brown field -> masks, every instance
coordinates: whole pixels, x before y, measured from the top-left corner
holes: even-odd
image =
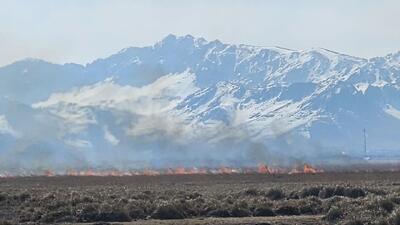
[[[351,225],[364,224],[400,224],[400,172],[379,172],[363,173],[335,173],[276,175],[248,174],[216,175],[178,175],[111,177],[76,177],[72,176],[46,177],[0,178],[0,224],[52,224],[56,223],[83,224],[221,224],[246,224],[250,225],[273,224],[347,224]]]

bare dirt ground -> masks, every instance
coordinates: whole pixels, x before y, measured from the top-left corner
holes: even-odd
[[[83,224],[221,224],[345,224],[400,224],[400,172],[372,172],[370,173],[332,173],[310,174],[276,175],[248,174],[218,175],[181,175],[114,177],[44,177],[0,178],[0,224],[52,224],[56,223]]]

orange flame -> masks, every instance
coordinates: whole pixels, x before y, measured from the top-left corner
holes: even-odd
[[[261,163],[254,167],[235,168],[223,166],[216,168],[200,168],[194,167],[190,168],[180,167],[165,169],[148,169],[124,171],[118,170],[117,169],[105,170],[88,169],[82,170],[68,169],[64,172],[48,170],[45,170],[41,172],[29,171],[24,171],[19,173],[15,173],[4,171],[0,171],[0,177],[31,176],[35,176],[40,175],[49,177],[62,175],[73,176],[136,176],[141,175],[146,176],[169,175],[180,175],[213,174],[284,174],[311,174],[323,172],[323,170],[315,168],[309,164],[305,164],[301,167],[295,167],[291,169],[287,167],[270,167],[262,163]]]
[[[185,168],[181,167],[177,167],[174,171],[174,174],[179,175],[183,175],[188,174],[190,173],[186,171]]]
[[[47,170],[44,172],[44,176],[51,177],[55,175],[53,171],[51,170]]]
[[[308,173],[313,173],[322,172],[320,171],[308,164],[304,164],[303,171],[303,172],[307,174]]]
[[[260,163],[258,166],[258,173],[263,174],[270,174],[271,172],[267,165]]]
[[[220,167],[217,172],[219,174],[231,174],[232,173],[232,169],[227,167]]]
[[[323,170],[321,170],[317,169],[312,166],[308,164],[304,164],[303,167],[304,168],[299,169],[301,168],[295,168],[290,171],[289,174],[297,174],[301,173],[308,174],[313,174],[323,172]]]
[[[142,174],[143,175],[149,176],[153,176],[160,175],[160,172],[153,170],[149,169],[145,169]]]

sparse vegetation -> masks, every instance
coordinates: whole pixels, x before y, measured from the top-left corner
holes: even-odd
[[[324,218],[326,220],[330,222],[334,222],[339,220],[343,215],[343,212],[337,207],[332,207],[328,212]]]
[[[285,195],[282,190],[277,188],[275,188],[268,190],[268,192],[266,194],[267,198],[268,197],[272,200],[279,200],[284,198],[285,196]]]
[[[347,224],[356,225],[361,224],[400,225],[400,189],[393,182],[370,180],[363,180],[348,182],[348,180],[323,182],[325,178],[321,174],[321,182],[313,176],[297,179],[295,183],[290,180],[295,178],[288,175],[280,177],[261,175],[203,176],[122,177],[80,177],[24,178],[2,179],[0,186],[0,225],[31,223],[42,223],[46,224],[63,223],[83,223],[112,224],[116,222],[127,222],[135,220],[158,219],[162,220],[213,217],[218,218],[234,217],[239,219],[245,217],[266,217],[287,216],[291,217],[302,216],[320,216],[322,219],[319,224]],[[319,181],[310,183],[306,179],[315,179]]]

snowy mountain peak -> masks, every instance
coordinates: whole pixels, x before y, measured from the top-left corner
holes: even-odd
[[[74,64],[59,65],[35,60],[22,61],[0,68],[0,167],[7,164],[7,158],[13,166],[19,163],[11,160],[15,149],[21,154],[40,148],[56,158],[78,159],[90,165],[94,162],[107,163],[112,166],[125,165],[128,160],[133,166],[140,162],[158,166],[173,160],[186,162],[188,155],[196,162],[250,163],[254,151],[261,155],[281,154],[299,159],[314,160],[322,155],[349,154],[357,155],[362,148],[361,131],[366,127],[369,135],[369,147],[371,151],[387,150],[394,151],[400,149],[398,128],[400,124],[400,79],[399,52],[383,57],[368,59],[350,56],[322,48],[317,48],[301,51],[275,47],[264,47],[239,44],[226,44],[217,40],[209,41],[188,35],[182,36],[169,35],[153,46],[126,48],[115,54],[82,66]],[[262,159],[268,161],[269,157]]]
[[[196,38],[191,35],[180,36],[172,35],[174,34],[169,34],[159,42],[154,45],[157,47],[173,46],[177,47],[182,46],[187,46],[185,47],[191,46],[200,47],[209,43],[208,41],[207,41],[203,38]]]
[[[391,65],[392,63],[392,65],[400,67],[400,51],[397,51],[399,52],[388,54],[389,55],[385,56],[385,60],[390,62]]]

